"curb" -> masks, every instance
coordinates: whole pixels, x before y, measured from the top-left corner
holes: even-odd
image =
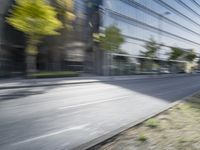
[[[39,87],[50,86],[65,85],[76,84],[89,83],[100,82],[104,82],[102,80],[100,81],[90,81],[76,82],[62,83],[58,83],[44,84],[29,85],[14,86],[0,87],[0,90],[9,89],[15,89],[24,88]]]
[[[140,119],[131,123],[129,123],[129,124],[119,128],[111,132],[106,134],[91,141],[81,145],[77,147],[72,149],[73,150],[93,150],[93,148],[96,149],[93,147],[97,146],[103,142],[113,137],[130,128],[140,124],[145,121],[148,120],[148,119],[156,116],[173,107],[182,102],[187,101],[187,99],[200,92],[200,90],[197,91],[193,93],[188,96],[185,97],[180,100],[178,100],[172,103],[165,107],[160,108],[160,110],[151,114]]]
[[[56,83],[37,84],[21,85],[2,87],[0,85],[0,90],[11,89],[27,88],[36,87],[52,86],[63,85],[79,84],[88,83],[104,82],[115,81],[132,80],[150,79],[154,79],[167,78],[184,77],[191,76],[196,76],[200,74],[184,74],[176,75],[172,74],[170,75],[160,75],[146,76],[135,78],[127,77],[123,77],[125,78],[121,77],[111,76],[106,79],[102,79],[98,80],[96,78],[96,80],[94,79],[90,81],[88,81],[89,79],[85,81],[84,80],[75,82]]]

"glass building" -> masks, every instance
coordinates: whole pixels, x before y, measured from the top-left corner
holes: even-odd
[[[126,42],[122,45],[121,49],[127,52],[132,55],[139,55],[141,51],[145,51],[144,46],[146,41],[150,41],[148,40],[153,37],[156,42],[163,45],[160,52],[160,57],[164,59],[167,58],[167,53],[170,52],[170,47],[179,47],[186,50],[193,50],[198,53],[200,52],[200,44],[199,40],[200,36],[200,18],[199,20],[200,15],[199,11],[200,9],[200,5],[194,2],[190,1],[186,1],[180,0],[181,1],[169,0],[166,1],[162,0],[103,0],[103,14],[102,18],[103,22],[102,27],[105,28],[113,24],[120,28],[126,40]]]
[[[145,51],[144,45],[152,38],[162,47],[158,54],[160,59],[167,60],[171,47],[179,47],[186,51],[194,50],[197,53],[199,53],[200,44],[199,40],[200,36],[200,22],[199,18],[200,2],[177,0],[113,0],[69,0],[74,2],[72,11],[76,19],[70,22],[73,28],[72,32],[64,34],[58,37],[46,37],[39,47],[40,51],[37,60],[37,66],[39,70],[70,70],[83,71],[93,73],[101,73],[104,66],[103,61],[104,53],[100,51],[98,45],[93,40],[93,33],[97,33],[101,32],[111,25],[115,25],[120,28],[125,39],[125,41],[119,49],[133,57],[139,57],[141,51]],[[24,50],[26,43],[23,33],[17,31],[5,22],[5,18],[8,14],[8,11],[15,0],[1,0],[0,3],[0,60],[0,74],[4,74],[12,72],[24,72],[25,67],[24,58]],[[48,0],[53,4],[56,0]]]

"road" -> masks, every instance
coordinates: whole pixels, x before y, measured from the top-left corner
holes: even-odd
[[[18,89],[0,90],[0,149],[5,150],[68,150],[75,149],[79,146],[101,136],[111,132],[130,123],[156,112],[160,111],[160,108],[167,106],[171,103],[200,90],[200,76],[190,76],[186,77],[179,77],[169,78],[151,79],[129,80],[92,83],[60,86],[39,87],[31,88]]]

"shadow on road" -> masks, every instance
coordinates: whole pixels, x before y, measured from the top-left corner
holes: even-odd
[[[4,90],[0,91],[0,101],[10,100],[14,100],[27,97],[36,95],[40,95],[44,94],[50,90],[55,88],[57,88],[53,86],[51,87],[48,86],[48,87],[32,88],[14,89]]]
[[[19,90],[21,91],[16,91],[8,93],[9,94],[0,95],[0,99],[1,101],[4,100],[13,100],[18,98],[22,98],[34,95],[42,94],[46,91],[37,91],[23,90]]]
[[[157,78],[147,79],[129,80],[111,81],[101,82],[102,84],[109,85],[113,85],[131,91],[136,92],[153,97],[172,102],[178,100],[199,90],[200,88],[200,77],[198,76],[194,76],[190,77],[182,77],[174,78],[176,77],[166,78]],[[49,90],[58,88],[67,86],[65,85],[61,85],[57,86],[49,86],[39,87],[27,88],[11,90],[0,91],[0,101],[7,100],[12,100],[31,96],[35,95],[39,95],[47,93]],[[93,85],[97,84],[94,82],[95,83],[90,83],[88,84],[88,88],[94,88]],[[83,83],[81,84],[77,84],[74,86],[86,85]],[[71,84],[70,87],[72,86]]]
[[[153,97],[167,101],[171,102],[182,99],[182,98],[200,90],[200,76],[192,76],[188,77],[180,77],[176,78],[176,77],[151,79],[128,80],[127,80],[111,82],[104,82],[105,84],[109,84],[117,86],[131,91],[139,93],[145,95]]]

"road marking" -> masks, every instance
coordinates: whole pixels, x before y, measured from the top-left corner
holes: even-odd
[[[81,130],[89,125],[90,124],[85,124],[83,125],[77,126],[69,128],[54,132],[50,133],[35,137],[24,140],[11,144],[12,145],[14,146],[27,143],[42,139],[52,136],[64,133],[70,131],[77,130]]]
[[[96,104],[107,102],[112,101],[119,100],[125,98],[130,97],[130,95],[128,96],[124,96],[113,98],[109,98],[111,99],[97,101],[93,102],[89,102],[87,103],[74,105],[63,107],[57,108],[60,110],[68,109],[73,108],[77,108],[78,107],[91,105]]]

